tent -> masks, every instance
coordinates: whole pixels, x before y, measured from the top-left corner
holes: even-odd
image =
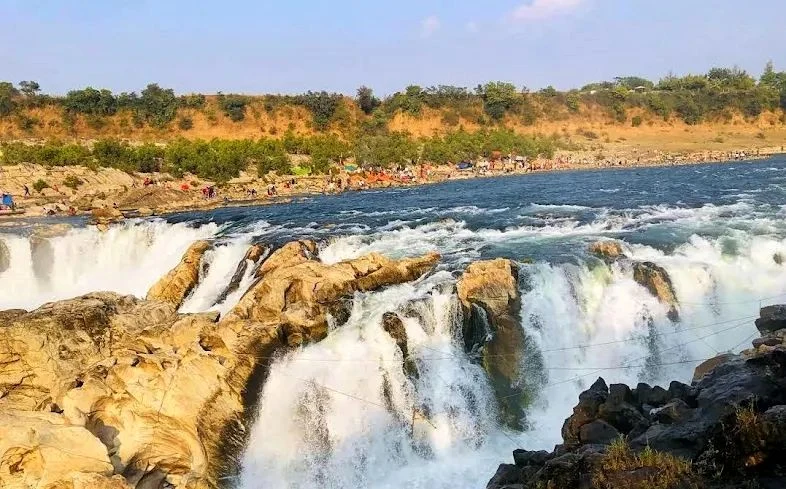
[[[9,194],[2,193],[2,206],[10,208],[14,208],[14,202],[12,196]]]
[[[464,161],[462,161],[456,165],[456,168],[460,170],[467,170],[472,168],[473,166],[470,162]]]

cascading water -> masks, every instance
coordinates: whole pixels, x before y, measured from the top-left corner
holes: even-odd
[[[113,227],[103,233],[94,228],[75,228],[60,236],[48,238],[0,233],[0,238],[7,246],[10,257],[10,267],[0,274],[0,282],[6,285],[0,295],[0,309],[17,308],[34,308],[46,302],[70,298],[85,293],[104,290],[144,297],[149,287],[180,261],[183,253],[194,240],[209,238],[217,234],[218,226],[211,224],[194,227],[187,224],[169,224],[160,220],[143,222],[131,222]]]
[[[165,221],[130,222],[103,233],[90,229],[75,229],[42,245],[20,235],[0,234],[10,253],[10,267],[0,274],[5,287],[0,297],[0,308],[35,307],[41,303],[102,289],[144,296],[149,286],[176,264],[192,240],[213,238],[216,246],[205,255],[202,279],[180,311],[228,311],[255,279],[249,265],[234,292],[224,292],[250,242],[273,243],[308,237],[322,240],[320,259],[330,263],[376,251],[393,256],[416,255],[437,249],[444,256],[440,271],[422,281],[356,296],[350,321],[332,329],[325,340],[293,352],[273,363],[263,391],[237,483],[242,489],[292,487],[470,487],[483,487],[498,463],[509,459],[512,448],[549,449],[560,440],[560,428],[582,391],[601,375],[610,383],[689,381],[696,363],[720,352],[744,348],[756,331],[753,322],[761,305],[786,302],[786,238],[785,161],[737,168],[717,166],[535,176],[477,183],[461,182],[427,188],[321,198],[297,204],[226,212],[226,217],[193,213]],[[463,352],[454,284],[457,273],[471,260],[508,256],[520,262],[521,324],[529,343],[520,374],[534,390],[523,434],[506,430],[497,422],[496,399],[483,370]],[[653,262],[667,271],[679,302],[679,322],[669,319],[669,309],[634,280],[632,262]],[[402,316],[419,376],[407,375],[397,343],[381,327],[385,312],[397,312]],[[608,265],[586,253],[588,244],[600,238],[623,239],[627,258]],[[405,196],[409,207],[398,206]]]

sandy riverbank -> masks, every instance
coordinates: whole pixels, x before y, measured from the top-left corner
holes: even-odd
[[[780,146],[752,151],[715,152],[709,151],[690,154],[671,155],[659,152],[617,152],[602,159],[588,151],[564,151],[557,153],[553,159],[538,159],[520,166],[498,163],[487,169],[458,170],[452,166],[417,167],[412,169],[413,178],[404,178],[401,173],[369,174],[364,175],[341,173],[330,176],[284,176],[270,175],[260,178],[247,173],[222,185],[190,175],[177,179],[165,173],[130,174],[111,168],[91,169],[77,166],[61,167],[46,167],[30,164],[0,167],[0,190],[13,194],[18,209],[25,210],[24,214],[0,216],[4,220],[44,216],[87,215],[99,209],[119,209],[125,216],[158,215],[191,210],[206,210],[227,206],[251,206],[285,202],[304,196],[381,188],[430,184],[453,180],[557,171],[700,164],[741,159],[746,161],[760,159],[780,153]],[[215,196],[207,199],[203,192],[206,187],[215,187]],[[36,181],[46,182],[48,187],[37,191],[32,188]],[[24,195],[25,185],[31,191],[29,196]]]

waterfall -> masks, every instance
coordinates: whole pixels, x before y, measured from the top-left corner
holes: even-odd
[[[160,220],[138,222],[134,221],[115,226],[103,233],[92,227],[71,229],[63,235],[49,238],[0,233],[0,240],[6,243],[10,257],[10,267],[0,274],[0,280],[5,285],[0,296],[0,310],[12,308],[35,308],[46,302],[70,298],[90,292],[104,290],[144,297],[150,286],[179,262],[184,252],[193,241],[213,237],[218,231],[218,226],[211,224],[194,227],[185,223],[169,224]]]

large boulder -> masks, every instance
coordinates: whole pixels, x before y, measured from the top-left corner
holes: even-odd
[[[179,307],[198,283],[202,259],[206,251],[210,249],[212,245],[209,241],[201,240],[193,243],[185,253],[178,265],[152,286],[147,295],[148,300],[169,302]]]
[[[518,287],[518,266],[509,259],[497,259],[490,261],[475,262],[468,267],[456,285],[463,312],[463,335],[466,351],[479,358],[490,379],[499,403],[503,422],[514,429],[522,429],[525,397],[520,376],[524,350],[524,334],[520,324],[519,312],[522,303]]]
[[[113,467],[107,452],[107,448],[84,427],[70,424],[63,416],[54,413],[17,411],[0,411],[0,486],[7,489],[40,487],[44,488],[59,484],[72,483],[72,488],[75,480],[91,480],[95,482],[112,475]],[[96,489],[99,485],[90,487]]]
[[[609,262],[613,261],[625,255],[622,246],[618,241],[608,240],[603,240],[591,244],[589,248],[589,252]]]
[[[636,262],[633,266],[634,273],[633,277],[635,281],[644,287],[655,297],[662,303],[669,306],[668,318],[676,322],[679,318],[678,306],[679,305],[673,285],[669,276],[665,269],[651,262]]]
[[[125,218],[120,210],[112,207],[102,207],[91,210],[92,223],[101,226],[106,226],[110,224],[122,221]]]
[[[388,312],[383,315],[382,322],[382,329],[387,332],[396,343],[402,354],[403,360],[403,368],[405,373],[411,378],[418,378],[419,374],[415,360],[409,356],[408,339],[405,326],[401,318],[396,313]]]
[[[763,334],[773,333],[786,328],[786,305],[774,305],[761,308],[760,312],[760,316],[755,323],[758,330]]]
[[[283,248],[272,254],[262,265],[257,273],[262,278],[244,294],[236,306],[227,314],[226,321],[247,320],[257,321],[264,324],[278,323],[283,325],[289,344],[295,346],[303,343],[322,339],[327,333],[329,315],[340,321],[348,316],[349,311],[346,299],[356,292],[363,292],[415,280],[433,269],[441,257],[435,254],[395,261],[376,253],[331,265],[323,263],[311,257],[309,243],[297,243],[297,245]]]

